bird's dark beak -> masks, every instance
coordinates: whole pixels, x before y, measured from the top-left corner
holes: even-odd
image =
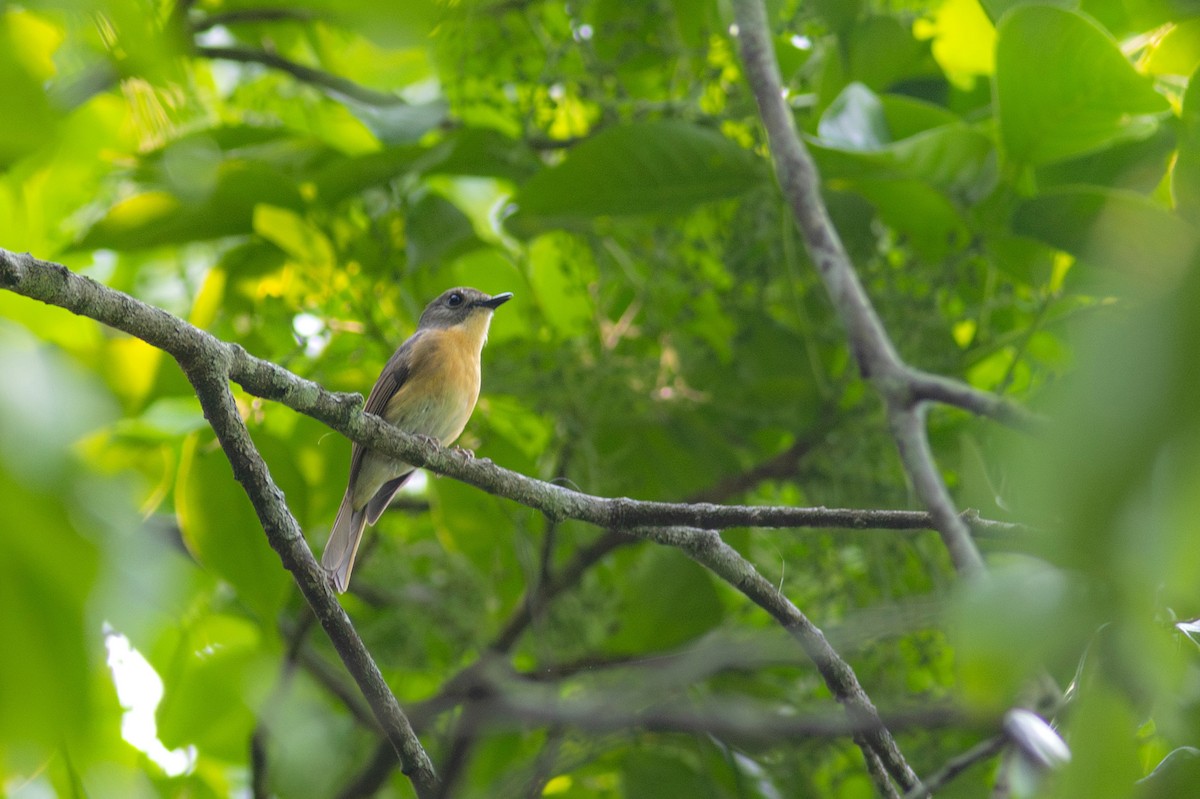
[[[493,309],[497,308],[512,298],[513,294],[510,292],[504,292],[493,296],[489,299],[476,301],[474,304],[477,306]]]

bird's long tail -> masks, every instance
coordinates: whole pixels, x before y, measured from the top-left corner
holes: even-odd
[[[352,508],[350,492],[348,490],[339,509],[321,560],[322,565],[330,574],[336,589],[340,594],[347,590],[351,573],[367,519],[366,507],[356,512]]]

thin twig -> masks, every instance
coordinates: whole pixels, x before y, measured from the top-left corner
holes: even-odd
[[[947,761],[943,766],[920,783],[906,792],[903,799],[922,799],[930,797],[960,774],[976,764],[990,758],[1001,751],[1008,742],[1007,736],[1000,734],[986,739],[965,752]]]
[[[209,59],[258,64],[290,74],[298,80],[325,89],[369,106],[385,107],[407,104],[402,98],[395,94],[373,90],[352,81],[315,68],[303,65],[268,51],[242,47],[224,46],[201,46],[194,47],[194,55]]]

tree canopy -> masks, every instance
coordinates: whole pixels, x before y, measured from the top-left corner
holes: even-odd
[[[1195,791],[1200,724],[1197,499],[1200,495],[1200,268],[1200,99],[1189,80],[1200,64],[1200,5],[1182,0],[587,0],[407,0],[403,3],[244,0],[28,0],[0,11],[0,299],[0,796],[785,797],[925,796],[917,777],[946,796],[1175,797]],[[429,300],[456,284],[516,295],[495,316],[483,358],[483,394],[461,442],[476,460],[385,431],[340,392],[365,393]],[[428,466],[369,533],[341,616],[307,549],[323,546],[348,477],[350,437]]]

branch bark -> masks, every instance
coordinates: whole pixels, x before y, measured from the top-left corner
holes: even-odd
[[[575,566],[579,571],[632,535],[678,548],[728,582],[769,613],[801,644],[853,721],[862,725],[855,738],[870,759],[877,756],[895,780],[907,789],[917,781],[848,664],[832,648],[819,629],[712,529],[739,526],[796,526],[907,529],[927,529],[931,521],[946,524],[935,513],[661,503],[592,496],[506,470],[483,459],[472,459],[407,435],[378,418],[361,412],[361,395],[331,393],[275,364],[250,356],[242,347],[222,341],[167,313],[55,264],[0,249],[0,287],[89,317],[137,337],[175,357],[191,381],[239,481],[251,497],[268,538],[293,576],[368,702],[422,797],[437,789],[432,767],[411,727],[334,595],[248,434],[229,387],[229,379],[239,382],[249,393],[280,402],[320,420],[355,441],[418,466],[445,474],[558,518],[574,518],[610,529]],[[529,619],[520,615],[493,645],[506,649]],[[558,577],[560,586],[569,585],[576,575],[569,569]],[[562,588],[550,585],[547,598]]]
[[[294,579],[368,703],[420,798],[435,796],[437,781],[433,766],[409,722],[344,610],[334,595],[325,574],[315,560],[296,521],[252,441],[237,408],[228,380],[237,349],[169,314],[75,274],[60,265],[48,264],[0,250],[0,286],[102,321],[119,321],[118,328],[134,334],[173,355],[195,389],[206,417],[231,464],[234,475],[248,495],[270,543]]]
[[[368,88],[340,76],[295,62],[271,52],[249,48],[228,46],[196,46],[193,51],[196,56],[216,60],[258,64],[290,74],[298,80],[339,94],[369,106],[383,107],[405,105],[406,101],[397,95]]]
[[[883,399],[902,462],[916,492],[933,519],[958,572],[965,577],[983,573],[984,563],[953,503],[930,452],[924,421],[924,403],[929,400],[943,401],[1008,422],[1023,415],[1001,400],[945,378],[934,378],[912,369],[901,360],[855,271],[823,202],[818,171],[797,130],[783,87],[762,0],[734,0],[738,42],[746,76],[756,98],[774,162],[777,179],[836,312],[846,330],[850,348],[861,373]]]

